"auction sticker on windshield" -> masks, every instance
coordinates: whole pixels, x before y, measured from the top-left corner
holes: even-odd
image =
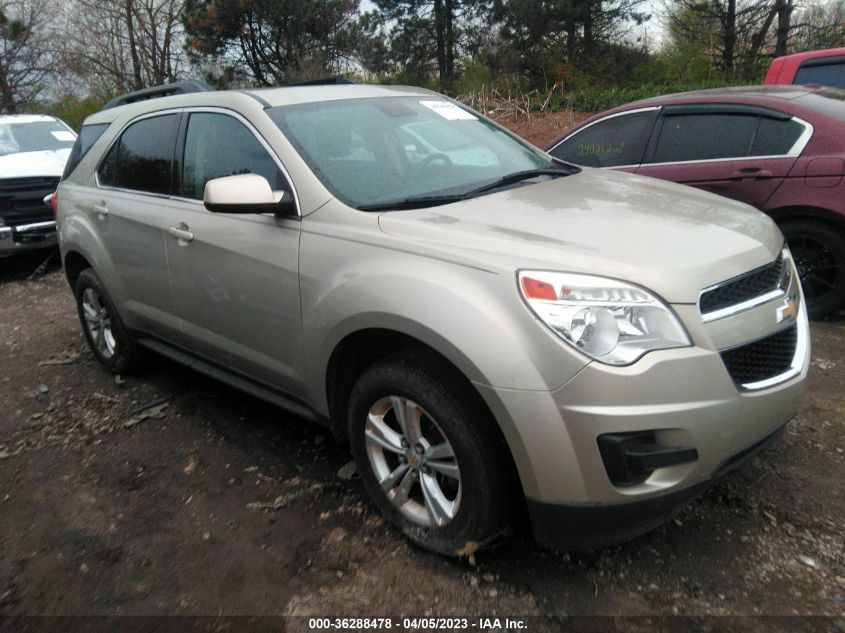
[[[446,101],[431,101],[421,100],[419,103],[435,112],[439,115],[448,120],[477,120],[477,117],[454,104]]]

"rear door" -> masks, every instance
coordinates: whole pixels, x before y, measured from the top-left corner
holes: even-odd
[[[185,111],[177,153],[178,197],[168,211],[165,223],[165,240],[171,281],[182,326],[182,341],[187,348],[225,367],[298,396],[301,355],[301,341],[298,260],[300,221],[298,216],[280,217],[265,213],[235,214],[211,213],[202,203],[205,185],[210,179],[237,174],[254,173],[265,177],[273,189],[294,192],[281,164],[266,143],[246,119],[232,111],[210,108]]]
[[[173,186],[173,155],[180,117],[178,110],[141,117],[130,123],[122,132],[100,163],[96,175],[97,188],[79,189],[79,206],[91,217],[111,256],[116,278],[103,280],[112,295],[122,300],[133,326],[169,338],[179,331],[179,320],[174,314],[173,298],[168,275],[162,230]]]
[[[642,165],[636,170],[637,174],[655,177],[693,186],[761,208],[783,182],[812,133],[811,126],[786,114],[765,108],[723,105],[665,107],[662,112]]]

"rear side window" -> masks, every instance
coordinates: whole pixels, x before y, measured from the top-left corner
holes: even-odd
[[[690,114],[667,116],[662,127],[652,162],[659,163],[744,157],[748,155],[757,126],[759,117],[739,114]]]
[[[175,113],[143,119],[131,125],[123,132],[117,144],[113,145],[100,167],[98,174],[100,184],[144,192],[160,194],[170,194],[172,189],[172,160],[178,128],[179,118]]]
[[[656,111],[646,111],[617,116],[597,122],[572,136],[550,151],[551,155],[568,162],[591,167],[615,167],[627,165],[636,165],[640,163],[651,131]]]
[[[70,175],[85,156],[93,145],[101,136],[110,124],[93,124],[91,125],[83,125],[77,138],[72,148],[62,176],[62,181]]]
[[[832,87],[845,88],[845,60],[831,63],[818,64],[800,67],[794,79],[794,84],[815,84]]]
[[[750,156],[778,156],[787,154],[804,131],[804,126],[798,122],[790,120],[784,121],[762,117],[751,149]]]
[[[205,184],[211,179],[233,175],[251,173],[265,177],[274,190],[289,190],[286,180],[275,162],[255,136],[244,124],[230,116],[216,113],[194,113],[190,115],[185,141],[181,196],[188,198],[202,200]]]
[[[788,154],[805,129],[801,123],[793,120],[782,120],[758,115],[738,114],[671,114],[666,116],[650,163],[680,162],[687,161],[728,159],[765,156],[782,156]]]

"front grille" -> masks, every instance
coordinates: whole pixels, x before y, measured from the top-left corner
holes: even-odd
[[[785,261],[782,253],[774,262],[728,281],[702,294],[699,303],[700,311],[703,316],[721,309],[739,304],[764,294],[779,287],[783,276]]]
[[[783,374],[791,369],[797,341],[797,326],[793,326],[778,333],[751,343],[721,352],[721,357],[728,371],[735,383],[740,384],[747,384],[765,380]]]
[[[30,177],[23,178],[0,179],[0,216],[7,225],[14,225],[52,219],[52,211],[43,203],[43,198],[49,194],[54,192],[59,182],[59,177]]]

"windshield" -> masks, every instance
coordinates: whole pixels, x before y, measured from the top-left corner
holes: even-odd
[[[460,195],[518,172],[555,169],[559,166],[540,151],[517,139],[488,121],[453,103],[433,96],[416,96],[348,100],[277,107],[269,110],[269,114],[328,189],[346,204],[355,207],[372,207],[384,202],[430,196]]]
[[[38,120],[36,121],[6,122],[0,122],[0,156],[18,153],[50,150],[71,149],[77,136],[58,120]]]

